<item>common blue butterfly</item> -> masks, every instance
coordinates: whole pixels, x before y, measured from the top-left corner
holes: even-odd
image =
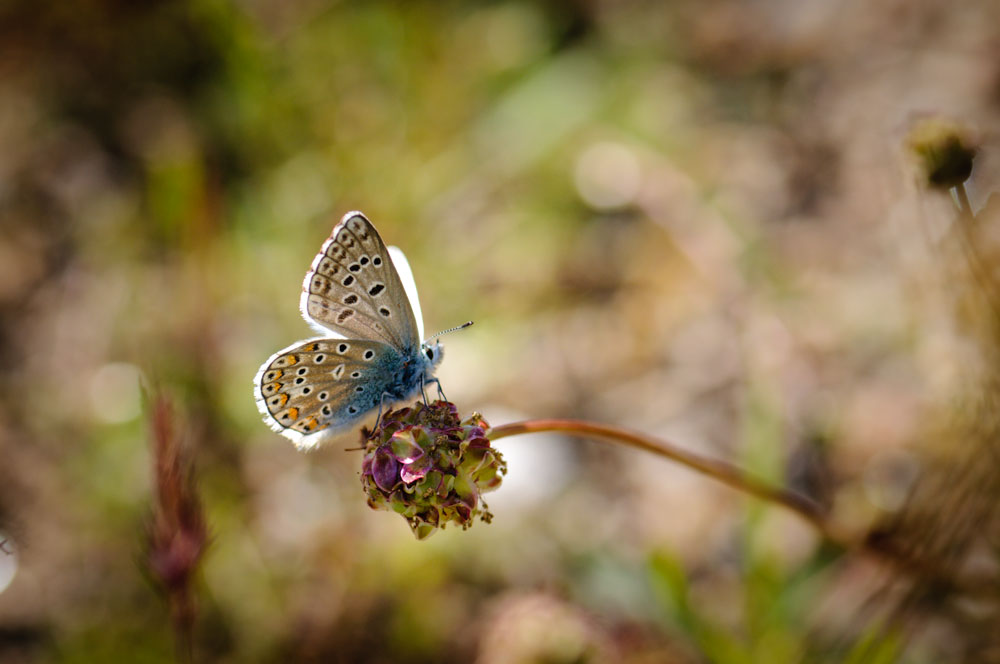
[[[362,213],[355,211],[345,214],[314,259],[303,283],[299,309],[308,323],[323,336],[300,341],[272,355],[259,369],[254,381],[256,402],[267,424],[303,449],[314,448],[327,437],[351,428],[378,407],[414,397],[427,382],[437,382],[432,373],[444,354],[440,344],[423,341],[423,324],[414,280],[407,259],[397,247],[386,247],[373,225]]]

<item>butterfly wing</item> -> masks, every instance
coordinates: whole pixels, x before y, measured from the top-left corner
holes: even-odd
[[[389,246],[387,248],[411,307],[417,328],[417,336],[422,341],[424,337],[422,314],[415,281],[408,261],[402,250],[394,246]]]
[[[418,347],[421,339],[418,326],[406,292],[387,249],[371,222],[361,212],[350,212],[344,216],[320,250],[304,280],[300,308],[305,319],[324,335],[377,340],[402,350]]]
[[[294,344],[273,355],[262,365],[255,378],[255,395],[258,408],[271,428],[292,440],[301,449],[314,447],[323,439],[351,427],[378,406],[385,391],[400,393],[400,387],[411,389],[420,386],[400,386],[393,384],[403,364],[403,356],[386,344],[377,341],[350,339],[315,339]]]

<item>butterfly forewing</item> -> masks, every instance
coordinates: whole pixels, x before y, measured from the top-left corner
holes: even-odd
[[[302,447],[311,447],[321,436],[342,430],[355,423],[379,404],[384,391],[391,388],[391,375],[385,374],[385,363],[396,359],[397,353],[382,342],[351,339],[318,339],[299,343],[275,354],[261,368],[255,380],[258,406],[268,423],[274,430],[287,436]]]
[[[347,338],[358,338],[382,341],[398,349],[407,349],[419,346],[418,328],[408,298],[385,245],[370,221],[362,213],[354,212],[345,216],[322,247],[304,281],[301,309],[307,321]]]

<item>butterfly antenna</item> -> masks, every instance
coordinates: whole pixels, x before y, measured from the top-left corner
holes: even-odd
[[[441,331],[432,335],[425,340],[425,343],[430,340],[443,335],[456,331],[467,328],[473,325],[473,321],[468,321],[455,327]]]

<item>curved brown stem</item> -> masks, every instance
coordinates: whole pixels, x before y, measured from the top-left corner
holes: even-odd
[[[751,475],[736,466],[723,461],[705,457],[683,449],[669,442],[640,433],[613,426],[584,421],[567,419],[541,419],[513,423],[493,427],[488,434],[491,441],[514,435],[547,431],[561,431],[623,444],[650,452],[682,464],[695,471],[713,478],[737,490],[791,510],[810,523],[832,542],[845,547],[849,546],[842,538],[834,533],[821,507],[809,498],[787,489],[774,487]]]
[[[621,444],[650,452],[679,463],[745,493],[790,510],[814,526],[827,542],[845,550],[864,552],[875,556],[911,574],[972,595],[995,595],[997,588],[995,583],[966,578],[957,578],[934,562],[899,547],[892,542],[870,535],[859,540],[837,532],[820,506],[805,496],[786,489],[772,486],[730,463],[705,457],[683,449],[670,442],[644,434],[614,426],[578,420],[564,419],[539,419],[506,424],[491,428],[487,435],[492,440],[523,434],[550,431],[559,431]]]

